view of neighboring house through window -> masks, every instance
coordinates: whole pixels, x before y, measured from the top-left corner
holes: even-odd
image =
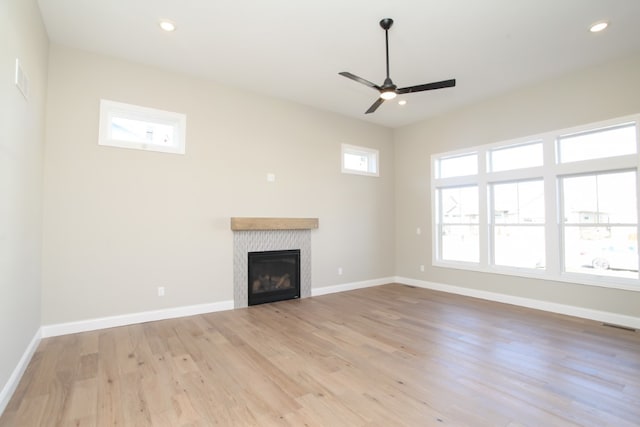
[[[638,239],[638,125],[639,115],[516,140],[432,156],[433,264],[439,266],[535,277],[628,289],[640,290]]]
[[[527,268],[545,268],[545,215],[544,188],[542,180],[528,181],[492,184],[493,208],[492,222],[493,261],[497,265]]]
[[[621,277],[638,278],[637,228],[636,171],[608,173],[562,177],[563,222],[564,260],[566,271],[595,275],[603,274]]]
[[[452,261],[479,262],[479,230],[478,189],[476,185],[466,187],[456,187],[439,190],[438,197],[438,202],[441,206],[438,226],[442,259]]]

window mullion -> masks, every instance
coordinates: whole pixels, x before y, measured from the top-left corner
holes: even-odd
[[[478,179],[479,221],[478,226],[480,251],[479,252],[479,262],[481,266],[488,266],[490,261],[489,253],[491,250],[488,224],[489,224],[488,182],[487,177],[487,150],[483,149],[478,151]]]
[[[545,241],[546,269],[548,274],[556,276],[560,274],[562,262],[562,241],[561,237],[563,232],[563,215],[558,192],[559,188],[559,184],[557,172],[555,138],[551,135],[546,135],[543,141],[544,151],[544,162],[545,166],[543,175],[545,199]]]

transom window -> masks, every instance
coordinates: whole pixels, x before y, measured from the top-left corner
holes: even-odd
[[[511,146],[504,148],[496,148],[489,151],[489,159],[490,171],[496,172],[533,167],[538,167],[543,165],[543,145],[541,141],[530,143],[521,145]]]
[[[542,278],[626,289],[640,290],[638,239],[638,144],[638,124],[640,116],[633,116],[530,137],[432,156],[433,264],[447,267]]]
[[[100,108],[99,145],[181,154],[185,153],[186,116],[182,114],[101,99]]]
[[[474,175],[478,173],[478,161],[477,154],[468,154],[457,156],[439,158],[436,165],[437,167],[437,176],[440,178],[446,178],[450,177]]]
[[[362,175],[379,176],[378,160],[379,154],[378,150],[370,148],[357,146],[346,144],[342,144],[341,148],[342,160],[342,172],[346,173]]]

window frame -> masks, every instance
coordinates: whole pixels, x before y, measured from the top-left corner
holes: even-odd
[[[99,127],[99,132],[98,145],[104,146],[151,151],[175,154],[185,154],[186,134],[186,115],[184,114],[130,104],[103,99],[100,99]],[[170,125],[173,129],[174,142],[170,145],[163,145],[151,143],[144,143],[137,141],[122,139],[117,139],[112,137],[112,128],[111,124],[114,117],[130,120],[145,121],[153,124]]]
[[[561,219],[560,182],[562,177],[584,174],[595,174],[625,170],[636,170],[636,209],[640,216],[640,114],[627,116],[495,143],[455,150],[431,155],[431,183],[432,266],[500,274],[628,290],[640,291],[640,271],[634,279],[602,275],[591,275],[564,271],[564,253],[563,230],[560,223]],[[496,184],[542,179],[545,195],[545,269],[534,269],[494,265],[493,260],[494,247],[491,241],[493,229],[493,202],[491,194],[491,185]],[[438,225],[439,206],[436,202],[438,190],[459,186],[478,185],[480,221],[480,263],[459,262],[440,259],[440,239]],[[631,122],[636,124],[636,153],[607,158],[591,159],[567,163],[559,163],[559,138],[569,135],[624,125]],[[543,148],[543,166],[492,172],[490,168],[491,151],[535,143],[542,140]],[[472,175],[438,178],[438,160],[478,153],[478,174]],[[640,231],[640,217],[636,225],[636,231]]]

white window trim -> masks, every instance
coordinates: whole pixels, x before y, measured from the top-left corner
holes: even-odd
[[[100,105],[99,136],[98,145],[134,149],[179,154],[185,154],[186,116],[187,115],[183,114],[118,102],[102,99],[101,98]],[[116,139],[112,138],[111,131],[111,121],[114,116],[128,119],[145,121],[162,124],[169,125],[174,128],[174,142],[171,146],[166,146],[155,144],[146,144],[135,141]]]
[[[432,266],[508,275],[570,283],[636,291],[640,291],[640,278],[634,279],[582,274],[562,271],[562,247],[558,200],[558,178],[568,175],[635,169],[637,178],[636,186],[638,210],[640,214],[640,114],[637,114],[511,140],[431,155]],[[520,181],[531,179],[543,179],[545,192],[545,216],[546,266],[545,270],[491,265],[489,258],[491,248],[489,240],[488,196],[489,184],[499,182]],[[438,188],[477,185],[479,193],[480,225],[479,237],[480,241],[480,263],[475,263],[438,260],[440,240],[437,221],[438,215],[436,199]],[[556,163],[556,138],[564,135],[617,125],[631,122],[636,122],[636,140],[637,154],[560,164]],[[541,140],[543,144],[544,166],[531,168],[496,172],[489,172],[487,167],[489,152],[493,149],[526,144]],[[437,159],[466,155],[464,154],[478,153],[479,173],[475,175],[444,178],[437,178]]]
[[[379,164],[379,150],[371,148],[346,144],[341,144],[341,169],[342,173],[349,174],[361,175],[378,177],[380,169]],[[368,172],[347,168],[345,166],[345,154],[363,155],[367,156],[372,166]]]

